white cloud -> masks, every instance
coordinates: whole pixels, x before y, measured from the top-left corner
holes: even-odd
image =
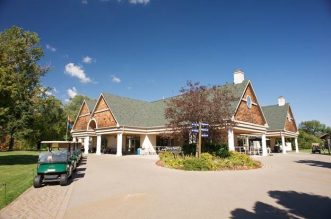
[[[88,4],[88,1],[86,0],[82,0],[81,3],[84,4]]]
[[[65,72],[73,77],[77,77],[79,79],[81,83],[87,83],[91,82],[91,79],[88,77],[87,76],[83,68],[74,64],[75,63],[67,63],[69,64],[65,65]]]
[[[120,83],[121,81],[121,79],[120,78],[115,76],[114,74],[112,77],[112,82],[116,83]]]
[[[93,60],[91,57],[87,56],[85,56],[84,58],[83,56],[82,62],[87,64],[91,64]]]
[[[70,99],[74,98],[78,93],[76,88],[74,87],[67,89],[67,93]]]
[[[149,0],[129,0],[129,3],[134,4],[147,4],[151,1]]]
[[[46,49],[51,50],[49,51],[55,52],[57,49],[49,44],[46,44]]]

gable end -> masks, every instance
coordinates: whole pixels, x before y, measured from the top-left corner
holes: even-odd
[[[267,123],[261,108],[259,104],[251,83],[249,83],[246,88],[240,100],[234,117],[236,121],[240,121],[258,125],[266,125]],[[247,102],[249,98],[247,98],[249,95],[251,102],[251,107],[248,107],[248,106]]]

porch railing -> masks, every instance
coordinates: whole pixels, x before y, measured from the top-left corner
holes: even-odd
[[[161,152],[165,152],[180,153],[182,152],[182,147],[180,146],[156,146],[154,147],[157,154],[159,154]]]

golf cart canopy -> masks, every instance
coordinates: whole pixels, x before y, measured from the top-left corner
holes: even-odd
[[[66,151],[58,151],[54,152],[45,152],[40,154],[38,160],[39,163],[60,163],[67,162],[68,158],[68,152]]]
[[[59,145],[68,144],[75,143],[77,142],[69,141],[41,141],[41,144],[46,144],[55,145]]]
[[[45,144],[49,146],[50,147],[68,147],[70,145],[78,145],[82,143],[70,141],[41,141],[41,144]]]

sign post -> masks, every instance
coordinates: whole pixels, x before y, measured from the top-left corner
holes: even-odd
[[[209,127],[208,129],[209,124],[204,123],[200,122],[198,123],[194,123],[192,124],[192,128],[191,133],[196,133],[198,134],[198,138],[196,144],[197,142],[196,149],[196,157],[200,158],[201,156],[201,150],[202,138],[207,137],[208,137],[208,135]],[[199,127],[198,128],[198,129],[195,128]]]

